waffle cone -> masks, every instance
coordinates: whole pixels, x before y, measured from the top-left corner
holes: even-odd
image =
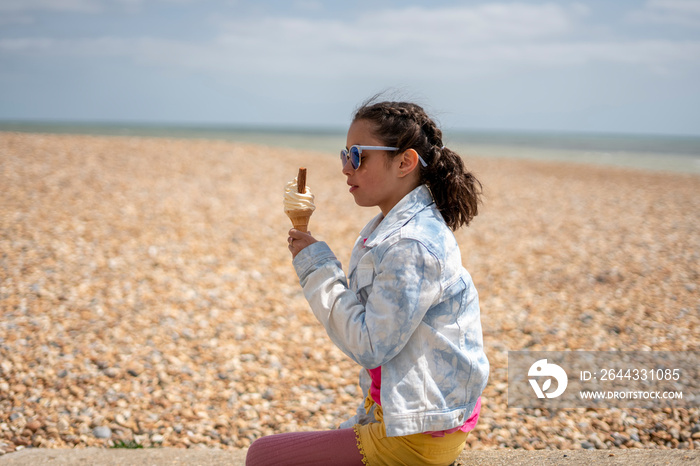
[[[285,212],[292,222],[294,228],[300,231],[307,232],[309,220],[314,210],[292,210],[290,211],[285,211]]]

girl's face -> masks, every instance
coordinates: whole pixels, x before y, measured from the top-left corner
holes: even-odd
[[[392,157],[384,151],[376,150],[362,150],[360,166],[355,170],[348,159],[342,171],[347,177],[347,183],[350,187],[349,191],[353,196],[357,205],[365,207],[378,206],[385,216],[405,195],[401,176],[399,176],[400,156]],[[353,145],[368,145],[381,146],[386,145],[372,133],[373,125],[367,120],[357,120],[351,124],[348,131],[346,143],[347,149]]]

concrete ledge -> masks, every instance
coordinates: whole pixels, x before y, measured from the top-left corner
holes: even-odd
[[[45,449],[31,448],[0,456],[0,465],[27,466],[41,465],[58,466],[87,465],[122,466],[138,464],[147,465],[185,465],[228,466],[244,465],[246,450],[179,449],[171,448],[141,449],[136,450],[87,448],[83,449]],[[457,464],[463,466],[556,465],[646,465],[680,465],[687,466],[700,464],[700,451],[692,450],[576,450],[536,451],[514,450],[466,451],[460,457]]]

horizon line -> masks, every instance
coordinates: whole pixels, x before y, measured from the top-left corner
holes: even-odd
[[[257,131],[265,133],[279,132],[286,133],[310,133],[345,134],[347,130],[344,126],[337,125],[309,124],[300,125],[296,124],[269,123],[203,122],[107,119],[101,120],[84,120],[80,119],[70,120],[48,119],[12,119],[0,118],[0,131],[12,130],[13,126],[17,130],[22,130],[22,127],[31,127],[52,126],[65,129],[85,127],[121,129],[115,127],[122,126],[124,130],[146,128],[166,130],[170,129],[223,130]],[[443,133],[483,134],[532,136],[543,135],[576,136],[640,137],[700,139],[700,134],[645,131],[592,130],[550,129],[515,128],[499,128],[457,127],[444,125],[442,129]]]

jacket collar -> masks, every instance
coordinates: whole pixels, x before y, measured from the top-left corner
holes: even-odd
[[[432,195],[426,185],[421,184],[399,201],[390,211],[385,218],[381,212],[364,227],[360,234],[366,248],[371,248],[380,243],[404,225],[410,220],[419,212],[434,203]]]

